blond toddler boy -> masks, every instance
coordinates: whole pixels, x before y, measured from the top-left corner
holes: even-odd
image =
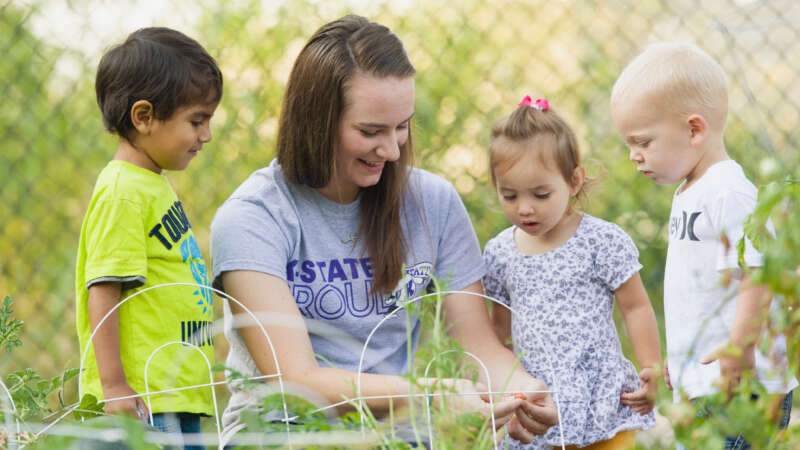
[[[727,79],[720,65],[695,45],[680,43],[660,43],[651,46],[629,63],[616,82],[611,95],[611,109],[614,125],[630,149],[630,158],[642,174],[660,185],[680,184],[674,194],[670,215],[668,246],[664,284],[667,360],[664,373],[667,387],[674,390],[674,400],[678,401],[683,393],[693,400],[735,387],[745,372],[752,372],[769,394],[784,395],[785,420],[791,408],[791,391],[799,383],[787,373],[783,336],[772,343],[773,355],[763,354],[755,347],[773,300],[765,288],[751,284],[739,266],[735,245],[743,236],[743,221],[755,208],[757,191],[738,163],[728,157],[723,138],[728,106]],[[762,265],[761,255],[745,237],[744,264],[755,267]],[[742,436],[727,438],[726,448],[749,448]],[[725,350],[731,345],[743,350],[737,355]]]

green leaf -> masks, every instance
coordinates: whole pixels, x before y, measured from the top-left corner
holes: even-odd
[[[88,419],[104,415],[103,405],[99,404],[97,398],[91,394],[85,394],[81,399],[79,407],[73,412],[73,416],[77,419]]]
[[[745,243],[745,238],[743,237],[738,240],[736,247],[738,256],[738,264],[741,269],[746,269],[746,264],[744,259]]]

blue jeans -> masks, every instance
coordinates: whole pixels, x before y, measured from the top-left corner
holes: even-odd
[[[156,428],[165,433],[186,435],[193,434],[197,434],[201,433],[200,420],[201,414],[180,412],[178,413],[157,413],[153,414],[153,424]],[[205,450],[206,447],[202,445],[183,445],[184,450]]]
[[[779,429],[784,429],[788,427],[792,405],[793,391],[789,391],[784,398],[781,404],[781,412],[782,414],[779,423]],[[744,436],[739,435],[735,437],[726,437],[725,440],[724,450],[747,450],[751,449],[751,445],[745,440]]]

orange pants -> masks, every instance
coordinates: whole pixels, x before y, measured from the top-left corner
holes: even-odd
[[[608,440],[598,442],[585,447],[580,447],[568,445],[564,449],[571,450],[629,450],[635,448],[635,430],[626,430],[620,432],[612,438]],[[562,447],[552,447],[555,449],[559,449]]]

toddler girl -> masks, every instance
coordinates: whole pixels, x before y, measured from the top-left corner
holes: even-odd
[[[512,225],[487,243],[484,254],[487,272],[483,280],[486,293],[510,306],[517,313],[512,316],[505,308],[495,307],[493,316],[497,332],[505,342],[510,336],[526,370],[552,388],[560,410],[560,424],[534,440],[530,447],[512,441],[511,448],[546,448],[561,445],[561,432],[567,445],[596,449],[634,447],[635,429],[648,429],[655,424],[653,412],[661,357],[658,330],[654,312],[639,275],[638,251],[630,237],[617,225],[585,214],[574,207],[574,200],[583,193],[585,177],[574,133],[568,124],[550,108],[547,99],[532,100],[527,95],[513,113],[497,122],[492,129],[490,148],[490,170],[501,206]],[[635,367],[623,355],[612,317],[614,296],[616,297],[642,370],[637,377]]]

